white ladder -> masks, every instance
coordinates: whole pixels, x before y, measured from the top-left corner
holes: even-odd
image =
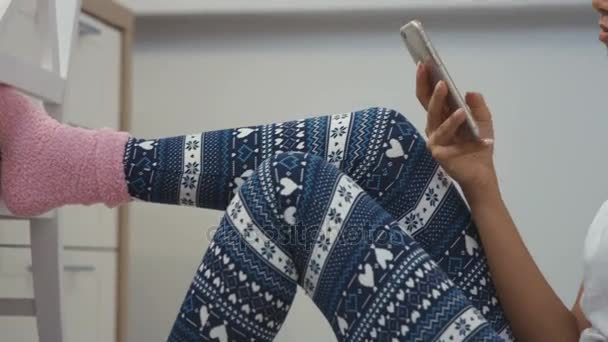
[[[43,43],[42,53],[37,64],[25,61],[8,53],[0,53],[0,83],[8,84],[42,101],[49,114],[61,122],[64,96],[71,52],[78,32],[77,27],[81,0],[36,0],[36,8],[35,25]],[[55,211],[38,217],[18,218],[29,220],[30,228],[34,298],[12,299],[0,299],[0,316],[35,316],[37,320],[37,328],[40,342],[63,342],[65,337],[62,287],[63,265],[62,260],[63,246],[61,233]],[[23,0],[0,0],[0,34],[5,32],[7,19],[16,14]],[[2,205],[0,216],[15,219],[13,215]]]

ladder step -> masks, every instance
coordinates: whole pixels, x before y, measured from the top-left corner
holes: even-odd
[[[13,219],[18,220],[23,219],[28,220],[32,218],[51,218],[55,216],[56,214],[56,210],[52,210],[48,212],[38,216],[32,217],[22,217],[16,216],[10,212],[2,200],[0,198],[0,219],[5,218]]]
[[[29,63],[9,54],[3,53],[0,56],[0,83],[9,84],[35,97],[52,104],[62,104],[64,95],[65,81],[57,74],[30,63]]]
[[[11,298],[0,298],[0,316],[26,316],[24,317],[36,316],[35,303],[33,299]]]

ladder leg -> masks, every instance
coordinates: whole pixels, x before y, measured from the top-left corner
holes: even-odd
[[[41,218],[31,219],[30,224],[33,281],[38,333],[40,342],[64,342],[64,335],[62,276],[63,269],[62,254],[63,250],[61,233],[58,225],[58,221],[56,216],[45,219]]]

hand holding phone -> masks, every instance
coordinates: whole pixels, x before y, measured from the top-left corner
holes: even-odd
[[[493,160],[493,151],[494,137],[491,113],[482,95],[478,93],[467,93],[465,100],[469,106],[479,128],[481,139],[473,140],[460,134],[466,126],[465,122],[466,118],[465,112],[461,109],[451,113],[445,108],[448,90],[446,84],[440,81],[438,86],[433,88],[430,84],[428,72],[422,63],[418,68],[416,80],[417,86],[417,96],[422,104],[427,110],[427,116],[426,133],[428,137],[427,148],[446,172],[450,176],[460,184],[465,193],[471,195],[473,191],[482,191],[491,190],[497,183]]]
[[[492,188],[497,188],[497,179],[494,167],[493,158],[494,133],[491,113],[482,95],[478,93],[467,93],[466,98],[461,97],[434,50],[425,50],[428,54],[426,58],[419,56],[417,52],[418,48],[412,47],[412,54],[416,62],[420,61],[417,67],[416,80],[416,95],[423,106],[427,111],[427,123],[426,132],[428,137],[427,146],[433,156],[452,179],[458,182],[465,193],[470,195],[491,192]],[[414,38],[416,34],[408,35],[406,30],[407,42],[412,40],[412,46],[417,44]],[[427,40],[423,45],[429,47],[431,42]]]

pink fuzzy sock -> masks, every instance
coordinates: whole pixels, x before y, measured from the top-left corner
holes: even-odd
[[[112,131],[108,129],[92,130],[77,128],[61,124],[49,116],[44,111],[16,90],[6,86],[0,86],[0,146],[2,157],[0,179],[3,199],[9,210],[15,215],[24,216],[38,215],[65,204],[90,204],[102,202],[112,207],[129,200],[123,165],[124,149],[129,136],[125,133]]]

